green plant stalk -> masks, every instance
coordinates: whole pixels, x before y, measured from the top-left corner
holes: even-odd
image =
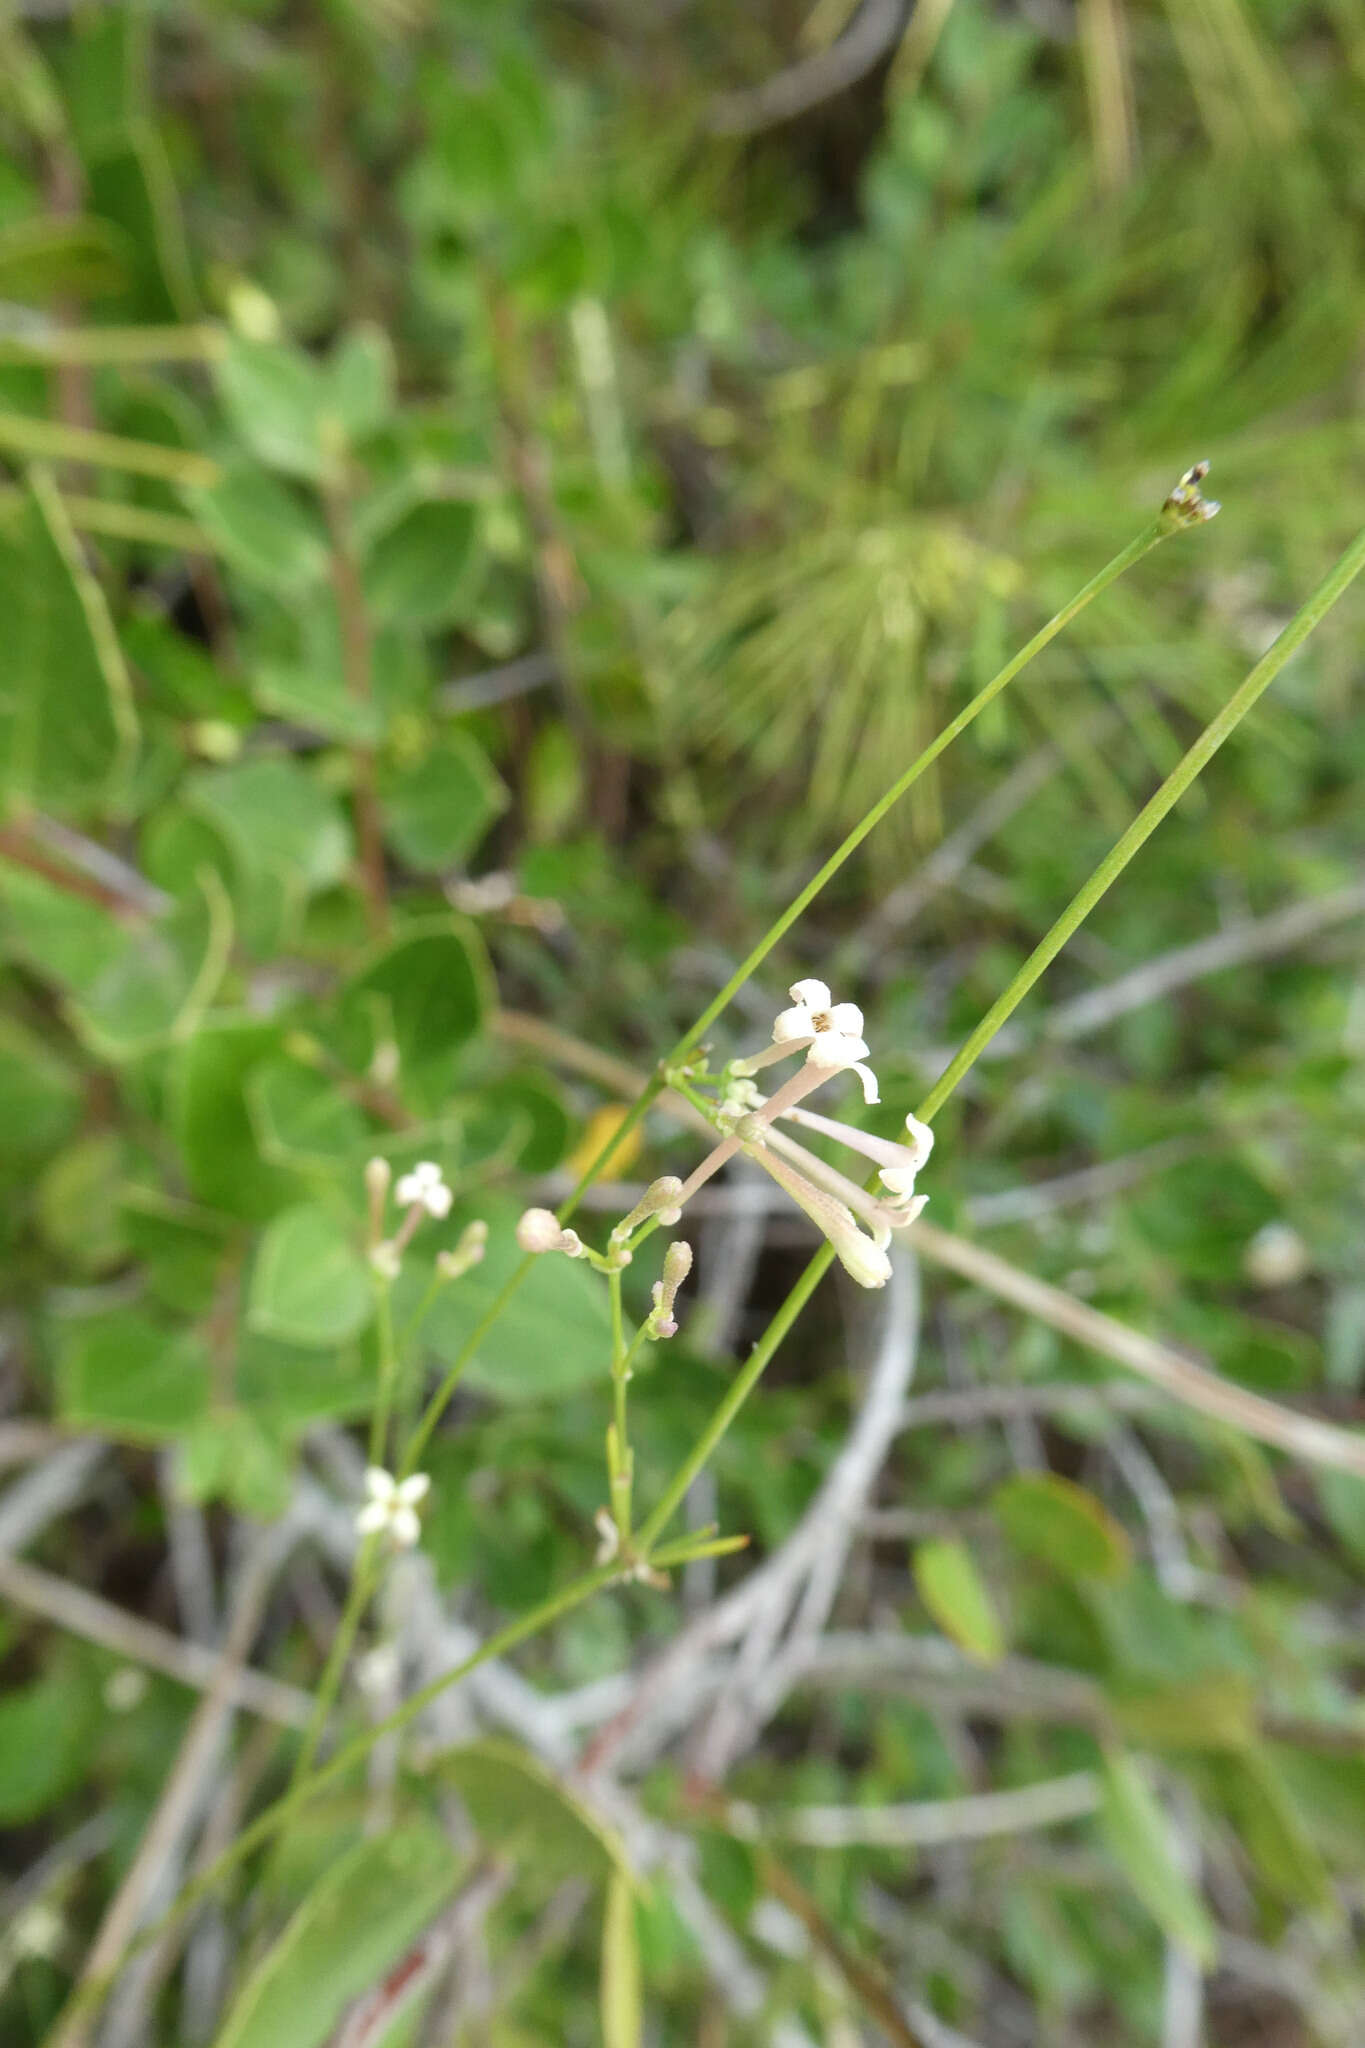
[[[621,1271],[613,1269],[608,1276],[611,1309],[612,1349],[613,1420],[608,1432],[607,1444],[609,1489],[613,1516],[623,1549],[630,1537],[633,1460],[629,1445],[627,1408],[628,1356],[624,1331]]]
[[[223,328],[210,324],[175,326],[54,328],[34,335],[0,335],[0,363],[68,363],[84,365],[160,363],[174,361],[213,361],[225,354],[229,338]]]
[[[477,1651],[421,1688],[385,1719],[356,1736],[305,1783],[292,1787],[253,1821],[210,1866],[183,1889],[161,1918],[141,1929],[107,1971],[76,1989],[49,2031],[48,2043],[56,2042],[74,2020],[99,2007],[129,1957],[157,1939],[175,1921],[204,1898],[249,1855],[273,1838],[306,1802],[340,1780],[366,1758],[376,1742],[410,1724],[440,1695],[484,1664],[499,1657],[564,1616],[618,1576],[620,1566],[612,1564],[589,1571],[486,1640]]]
[[[558,1213],[561,1223],[571,1219],[586,1189],[594,1183],[665,1086],[664,1071],[686,1057],[786,933],[874,829],[944,751],[1051,641],[1107,588],[1178,528],[1159,515],[1061,607],[930,743],[856,825],[767,931],[689,1030],[666,1055],[616,1130],[609,1136]],[[442,1412],[482,1342],[524,1280],[534,1255],[528,1255],[514,1270],[449,1369],[424,1412],[402,1465],[402,1477],[413,1471]]]
[[[1365,533],[1363,529],[1221,710],[1213,718],[1063,912],[959,1050],[914,1113],[921,1121],[929,1122],[970,1069],[988,1043],[1117,878],[1285,665],[1365,566]]]
[[[81,428],[17,413],[0,413],[0,447],[40,460],[63,461],[119,469],[191,488],[212,486],[221,474],[218,463],[200,453]]]
[[[363,1538],[355,1557],[346,1602],[332,1640],[302,1742],[291,1770],[286,1796],[292,1796],[308,1776],[328,1720],[334,1707],[354,1640],[378,1580],[375,1568],[378,1538]],[[392,1313],[392,1288],[387,1281],[377,1278],[375,1284],[379,1369],[376,1399],[371,1419],[368,1453],[370,1465],[382,1465],[396,1376],[397,1360]],[[278,1846],[265,1874],[264,1889],[269,1891],[278,1860]]]
[[[370,1466],[384,1466],[386,1462],[386,1442],[397,1374],[397,1358],[392,1309],[392,1291],[389,1281],[377,1279],[375,1284],[376,1304],[376,1324],[379,1368],[375,1406],[372,1411],[368,1450]]]
[[[725,1393],[694,1447],[681,1464],[658,1503],[640,1527],[636,1547],[645,1557],[652,1557],[652,1547],[682,1501],[695,1478],[705,1466],[833,1260],[833,1246],[824,1243],[813,1256],[758,1341],[746,1363]]]
[[[926,1123],[1059,950],[1294,653],[1365,566],[1365,535],[1362,531],[1139,814],[958,1053],[915,1114]],[[636,1544],[646,1556],[739,1411],[833,1259],[832,1247],[824,1245],[812,1257],[712,1416],[696,1446],[680,1466],[656,1507],[642,1525]]]

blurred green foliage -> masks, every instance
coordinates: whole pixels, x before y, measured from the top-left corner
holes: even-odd
[[[1360,520],[1365,203],[1365,13],[1357,0],[969,0],[918,9],[865,78],[789,121],[734,132],[765,78],[844,33],[852,8],[330,0],[315,7],[0,7],[0,1230],[7,1280],[3,1405],[124,1446],[121,1487],[43,1540],[44,1562],[164,1620],[162,1506],[145,1453],[170,1447],[181,1489],[218,1519],[277,1515],[311,1430],[368,1412],[376,1365],[362,1238],[364,1160],[438,1158],[460,1199],[404,1270],[400,1319],[471,1215],[493,1224],[486,1264],[441,1297],[423,1332],[423,1372],[449,1364],[515,1259],[510,1223],[623,1089],[552,1036],[648,1065],[892,774],[1148,515],[1189,460],[1212,456],[1223,518],[1128,578],[952,751],[813,912],[721,1052],[762,1034],[786,980],[826,972],[868,1009],[891,1129],[915,1099],[926,1053],[959,1037]],[[1224,1923],[1304,2007],[1266,2042],[1358,2040],[1365,1729],[1357,1700],[1365,1483],[1288,1468],[1205,1424],[1165,1417],[1136,1444],[1179,1521],[1185,1577],[1151,1548],[1150,1503],[1082,1399],[1032,1426],[917,1429],[899,1444],[878,1496],[914,1525],[863,1546],[840,1625],[947,1634],[988,1668],[1005,1653],[1093,1687],[1093,1712],[989,1717],[850,1685],[794,1698],[732,1783],[762,1810],[830,1800],[868,1807],[1100,1772],[1099,1821],[975,1847],[970,1888],[888,1849],[781,1852],[842,1942],[980,2041],[1159,2041],[1164,1934],[1213,1965]],[[1210,1357],[1230,1379],[1358,1419],[1365,1373],[1365,999],[1357,921],[1155,992],[1086,1034],[1050,1030],[1047,1009],[1212,932],[1359,883],[1365,745],[1358,608],[1331,618],[1123,882],[938,1128],[932,1215],[968,1228],[1011,1190],[1162,1147],[1118,1192],[1006,1214],[991,1242],[1041,1276]],[[583,1562],[598,1501],[606,1388],[605,1309],[581,1268],[548,1258],[481,1348],[453,1426],[434,1443],[427,1549],[479,1619],[522,1612]],[[115,1812],[112,1843],[63,1890],[57,1945],[0,1944],[0,2035],[38,2042],[152,1807],[189,1704],[165,1678],[128,1714],[108,1706],[112,1657],[14,1614],[0,1634],[0,1829],[16,1877],[91,1811]],[[304,1916],[236,1979],[225,2040],[325,2039],[345,1996],[382,1972],[458,1878],[427,1786],[400,1831],[327,1862],[308,1833],[282,1879]],[[662,1882],[630,1904],[607,1846],[562,1793],[494,1746],[450,1761],[484,1844],[517,1868],[491,1924],[501,1954],[551,1896],[541,1848],[607,1892],[607,2038],[634,2039],[636,1942],[652,2041],[711,2040],[703,1963]],[[839,1304],[821,1298],[718,1456],[721,1521],[775,1547],[834,1458],[850,1405]],[[1109,1384],[1095,1360],[975,1294],[934,1288],[917,1384]],[[856,1985],[801,1945],[764,1946],[751,1848],[698,1823],[700,1882],[768,1974],[767,2008],[816,2030],[857,2009]],[[596,1907],[513,1983],[490,2040],[593,2040],[599,1992]],[[683,1331],[635,1392],[639,1496],[663,1480],[730,1375]],[[675,1603],[634,1591],[577,1614],[529,1655],[545,1688],[603,1676],[675,1628]],[[903,921],[896,891],[1018,768],[1032,793]],[[1208,1890],[1173,1855],[1159,1791],[1200,1817]],[[1209,2042],[1240,2042],[1232,1965],[1210,1979]],[[644,1139],[655,1172],[695,1156],[662,1118]],[[691,1827],[673,1765],[647,1783],[657,1810]],[[790,1274],[779,1242],[761,1265],[755,1317]],[[311,1684],[307,1643],[288,1641],[282,1665]],[[180,2040],[173,1985],[157,2039]]]

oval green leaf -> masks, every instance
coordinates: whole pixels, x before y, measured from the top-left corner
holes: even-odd
[[[1096,1498],[1080,1486],[1054,1473],[1025,1473],[1012,1478],[995,1491],[991,1504],[1009,1539],[1019,1551],[1069,1576],[1117,1579],[1129,1569],[1132,1551],[1126,1533]]]
[[[913,1554],[913,1570],[921,1599],[940,1628],[970,1657],[984,1663],[993,1663],[1003,1655],[1005,1643],[998,1615],[970,1550],[960,1540],[938,1539],[919,1544]]]

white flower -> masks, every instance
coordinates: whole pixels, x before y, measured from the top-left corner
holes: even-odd
[[[899,1206],[908,1203],[914,1194],[917,1175],[927,1161],[933,1149],[934,1135],[930,1127],[909,1114],[906,1119],[907,1142],[887,1140],[799,1106],[795,1106],[786,1112],[791,1121],[819,1131],[858,1152],[878,1165],[880,1180]]]
[[[398,1180],[395,1190],[395,1198],[401,1207],[421,1206],[429,1216],[440,1220],[448,1215],[453,1201],[452,1190],[445,1184],[441,1168],[433,1162],[423,1161],[418,1163],[411,1171]]]
[[[356,1530],[363,1535],[386,1533],[398,1547],[407,1548],[415,1547],[420,1537],[420,1524],[416,1509],[430,1489],[430,1479],[425,1473],[415,1473],[400,1482],[384,1469],[372,1466],[366,1469],[365,1484],[368,1499],[355,1518]]]
[[[807,1064],[830,1070],[855,1070],[862,1081],[866,1100],[871,1104],[879,1099],[876,1077],[864,1063],[870,1051],[862,1036],[863,1014],[854,1003],[833,1003],[828,985],[809,978],[792,985],[789,991],[794,1007],[781,1011],[773,1023],[773,1044],[792,1050],[807,1046]]]
[[[401,1270],[402,1253],[398,1243],[386,1240],[373,1245],[369,1254],[371,1268],[378,1278],[386,1282],[391,1282],[397,1279]]]

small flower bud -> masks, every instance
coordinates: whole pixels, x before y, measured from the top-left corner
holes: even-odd
[[[489,1228],[485,1222],[477,1219],[466,1226],[454,1248],[439,1252],[435,1261],[436,1274],[444,1281],[452,1281],[461,1277],[484,1258]]]
[[[584,1248],[578,1234],[570,1228],[562,1227],[552,1212],[543,1208],[532,1208],[524,1212],[516,1227],[517,1242],[523,1251],[534,1253],[558,1251],[575,1258],[584,1256]]]
[[[674,1312],[677,1291],[691,1270],[693,1259],[691,1244],[685,1241],[675,1241],[669,1245],[665,1257],[662,1277],[651,1289],[653,1307],[645,1325],[645,1334],[650,1340],[666,1339],[676,1334],[678,1326]]]
[[[1208,521],[1215,517],[1221,508],[1219,502],[1203,498],[1199,487],[1209,471],[1210,464],[1205,460],[1197,463],[1184,473],[1165,501],[1162,510],[1168,530]]]
[[[375,1156],[368,1161],[364,1169],[364,1178],[366,1189],[371,1201],[381,1201],[386,1197],[391,1180],[391,1169],[390,1162],[382,1156]]]
[[[626,1237],[643,1221],[654,1217],[666,1227],[678,1221],[682,1211],[675,1205],[683,1187],[682,1179],[673,1175],[666,1175],[657,1179],[648,1186],[640,1200],[632,1210],[614,1226],[610,1236],[618,1242]]]
[[[523,1252],[538,1253],[559,1249],[562,1227],[553,1212],[544,1208],[531,1208],[523,1213],[516,1226],[516,1239]]]

